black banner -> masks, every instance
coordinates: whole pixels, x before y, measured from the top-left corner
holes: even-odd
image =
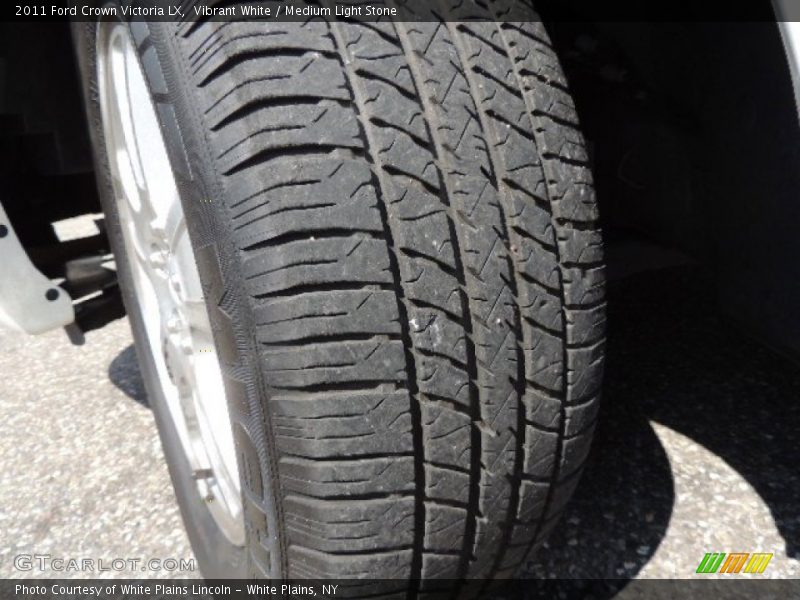
[[[315,18],[372,21],[388,18],[399,21],[458,21],[481,20],[506,21],[531,21],[535,20],[581,22],[709,22],[800,21],[800,3],[793,0],[753,0],[746,2],[655,0],[642,1],[622,0],[593,1],[585,0],[302,0],[244,0],[240,2],[212,2],[205,0],[123,0],[119,2],[106,0],[19,0],[2,6],[2,21],[55,21],[64,20],[93,21],[101,18],[140,19],[151,21],[263,20],[268,21],[304,21]]]
[[[409,586],[406,580],[255,581],[239,580],[140,580],[84,579],[78,580],[32,579],[28,580],[0,580],[0,598],[8,600],[242,600],[254,598],[287,600],[378,598],[405,599]],[[502,585],[481,581],[469,581],[463,589],[472,590],[467,596],[499,599],[597,599],[648,599],[728,600],[789,599],[800,597],[800,580],[770,580],[735,574],[716,579],[670,580],[592,580],[580,579],[546,580],[516,579]],[[443,580],[424,582],[420,589],[420,598],[449,598],[455,582]]]

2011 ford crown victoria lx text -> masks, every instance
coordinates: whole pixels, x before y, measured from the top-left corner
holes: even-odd
[[[800,261],[796,87],[800,26],[781,16],[789,4],[762,5],[769,18],[712,22],[603,23],[583,17],[578,3],[541,3],[539,13],[524,0],[341,3],[263,2],[259,6],[285,18],[248,19],[242,3],[185,0],[146,20],[129,18],[130,4],[72,3],[81,19],[38,18],[29,11],[0,25],[0,325],[35,335],[64,326],[73,341],[128,313],[142,374],[193,550],[205,577],[398,580],[411,597],[447,588],[475,596],[492,580],[510,577],[555,526],[583,470],[598,416],[606,328],[604,244],[613,277],[679,260],[693,261],[705,268],[721,308],[753,334],[791,356],[800,351]],[[100,229],[88,238],[60,240],[52,224],[91,214]]]

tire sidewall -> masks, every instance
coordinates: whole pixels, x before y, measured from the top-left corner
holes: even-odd
[[[274,575],[283,563],[278,543],[268,557],[269,563],[254,571],[252,558],[264,553],[253,549],[254,540],[277,537],[278,526],[277,505],[271,492],[274,486],[271,468],[264,469],[264,457],[272,456],[267,448],[256,448],[259,476],[255,478],[265,488],[256,492],[267,497],[258,507],[256,520],[251,518],[253,501],[243,496],[247,540],[244,547],[234,546],[223,534],[199,494],[160,385],[155,362],[150,352],[141,306],[135,293],[113,189],[104,138],[102,118],[98,97],[96,48],[98,23],[73,23],[73,34],[84,93],[101,202],[106,218],[106,229],[115,258],[122,296],[130,322],[143,381],[155,419],[181,514],[199,567],[204,577],[212,579]],[[167,116],[176,118],[175,127],[164,127],[164,111],[159,111],[162,130],[176,177],[188,228],[206,298],[210,303],[232,293],[240,295],[244,287],[235,288],[235,271],[231,253],[224,269],[220,249],[224,244],[209,243],[219,224],[205,198],[214,197],[205,181],[211,170],[202,169],[203,160],[196,156],[190,162],[185,142],[192,133],[188,118],[184,118],[182,127],[177,124],[179,110],[176,106]],[[220,326],[218,315],[208,306],[218,355],[224,363],[244,357],[231,355],[253,340],[247,340],[247,319],[239,315],[230,315],[239,327]],[[136,22],[131,27],[151,93],[164,84],[164,73],[153,73],[164,62],[163,47],[159,49],[160,61],[144,61],[142,54],[155,44],[149,30],[154,25]],[[233,423],[242,484],[252,490],[253,484],[242,470],[242,433],[254,443],[271,437],[249,433],[254,420],[267,418],[257,414],[249,423]],[[231,403],[253,407],[261,406],[257,385],[238,386],[232,390],[226,381],[228,400],[234,394],[250,396]],[[257,369],[251,366],[248,381],[258,379]],[[169,95],[181,93],[170,89]],[[263,573],[268,566],[272,573]],[[251,359],[258,355],[254,350]]]

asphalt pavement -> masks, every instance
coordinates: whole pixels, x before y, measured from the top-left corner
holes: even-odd
[[[800,368],[749,338],[718,312],[700,273],[689,268],[673,268],[614,281],[609,290],[609,344],[603,411],[587,469],[560,526],[521,574],[539,578],[615,579],[623,584],[648,579],[707,577],[694,572],[706,552],[766,552],[775,554],[761,578],[800,578]],[[74,348],[60,330],[36,338],[4,333],[0,338],[0,577],[193,577],[191,550],[180,519],[152,417],[144,395],[127,322],[120,320],[88,335],[86,345]],[[56,558],[101,560],[107,571],[59,571],[40,563]],[[144,560],[162,560],[162,567],[141,572]],[[115,558],[140,559],[135,568],[112,562]]]

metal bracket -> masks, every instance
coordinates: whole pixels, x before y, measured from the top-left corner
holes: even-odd
[[[41,273],[32,263],[14,230],[1,203],[0,204],[0,329],[9,329],[34,334],[38,334],[65,326],[74,321],[75,314],[70,296]]]

